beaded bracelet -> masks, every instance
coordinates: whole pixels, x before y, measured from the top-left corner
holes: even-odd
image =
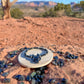
[[[32,62],[36,63],[40,63],[38,62],[42,59],[40,58],[44,56],[49,52],[47,50],[43,48],[34,47],[32,48],[28,48],[25,53],[26,58],[27,57],[31,58]],[[32,49],[37,49],[44,50],[46,52],[42,54],[32,55],[28,55],[26,54],[27,52],[28,51]]]

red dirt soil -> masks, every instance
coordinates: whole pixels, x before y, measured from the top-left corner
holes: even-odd
[[[59,80],[59,79],[64,77],[68,79],[69,83],[70,84],[84,84],[84,19],[80,19],[68,17],[49,18],[36,18],[26,17],[23,19],[18,19],[0,20],[0,60],[4,59],[5,60],[6,60],[5,56],[6,56],[8,52],[13,50],[17,50],[24,47],[36,47],[43,46],[54,51],[61,51],[65,52],[67,51],[71,53],[79,56],[80,57],[76,60],[71,60],[68,62],[66,62],[65,66],[62,68],[55,66],[51,64],[49,64],[49,72],[45,75],[45,79],[44,79],[42,84],[48,84],[48,79],[51,78],[55,78],[56,80],[56,84]],[[11,83],[9,84],[18,84],[17,80],[13,79],[12,77],[17,74],[21,74],[27,76],[31,71],[32,70],[28,68],[24,68],[20,66],[17,60],[17,56],[14,58],[10,60],[16,64],[15,66],[8,69],[5,71],[10,71],[10,73],[7,77],[7,78],[11,78]],[[0,76],[0,80],[4,79],[2,78],[4,77]],[[24,81],[25,84],[29,84],[29,82],[26,82]],[[62,56],[59,56],[59,58],[63,58],[64,59]],[[54,56],[56,55],[58,54],[54,54]],[[1,81],[0,84],[2,84]]]

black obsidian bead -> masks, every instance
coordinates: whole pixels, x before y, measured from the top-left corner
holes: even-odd
[[[1,75],[4,77],[8,76],[8,74],[10,73],[6,72]]]
[[[75,56],[75,59],[78,59],[78,56]]]
[[[63,67],[64,65],[64,60],[63,59],[59,59],[58,64],[58,66]]]
[[[6,64],[5,63],[4,68],[8,68],[8,65]]]
[[[9,78],[5,78],[4,80],[3,78],[3,83],[10,83],[11,80]]]
[[[34,63],[39,63],[39,62],[41,59],[41,57],[35,56],[34,57],[33,55],[32,60]]]
[[[61,82],[64,84],[67,84],[67,79],[63,78]]]
[[[55,79],[49,79],[49,82],[50,84],[55,83]]]
[[[32,79],[30,75],[29,74],[26,78],[27,81],[31,81]]]
[[[22,75],[15,75],[17,76],[13,77],[19,81],[24,81],[25,79],[26,78]]]
[[[0,75],[3,71],[3,69],[0,69]]]
[[[58,56],[55,56],[54,59],[57,60],[58,60]]]
[[[58,54],[60,54],[60,51],[57,51]]]

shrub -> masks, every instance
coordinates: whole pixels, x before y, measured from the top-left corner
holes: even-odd
[[[23,18],[23,14],[24,14],[19,8],[15,8],[11,10],[11,16],[14,18],[18,19]]]
[[[0,8],[0,19],[2,19],[3,13],[2,8]]]
[[[59,3],[54,7],[54,11],[64,10],[65,6],[63,3]]]
[[[54,8],[52,8],[44,13],[43,16],[44,17],[48,17],[49,16],[53,17],[66,16],[64,15],[70,16],[71,12],[71,5],[69,4],[66,5],[62,3],[58,3],[55,7],[54,5]]]
[[[46,11],[43,15],[43,17],[50,17],[48,16],[52,17],[55,17],[56,15],[56,10],[55,12],[53,8],[49,9],[51,10]]]
[[[67,16],[70,16],[71,11],[72,13],[71,6],[70,4],[66,5],[65,6],[65,12]]]
[[[65,16],[66,15],[65,10],[60,10],[56,12],[56,16],[58,17]]]

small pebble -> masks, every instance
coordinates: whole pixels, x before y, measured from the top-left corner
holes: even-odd
[[[65,62],[70,62],[70,59],[65,59]]]
[[[55,79],[49,79],[49,82],[50,84],[55,83]]]
[[[3,69],[0,69],[0,75],[3,71]]]
[[[78,56],[75,56],[75,59],[78,59]]]
[[[46,72],[43,70],[42,69],[41,74],[44,74]]]
[[[34,79],[32,79],[31,84],[38,84],[36,80]]]
[[[64,52],[58,51],[56,52],[60,55],[64,54],[62,53]]]
[[[11,62],[12,63],[8,63],[8,66],[12,66],[15,65]]]
[[[17,76],[13,77],[19,81],[24,81],[25,79],[26,78],[22,75],[15,75]]]
[[[78,56],[76,56],[72,54],[71,54],[68,52],[65,53],[65,58],[72,59],[78,59]]]
[[[37,73],[36,74],[40,75],[41,73],[41,71],[39,70],[35,72]]]
[[[56,66],[57,66],[57,62],[55,61],[56,60],[52,61],[52,64]]]
[[[65,55],[69,55],[70,53],[69,52],[65,52]]]
[[[55,56],[54,59],[57,60],[58,60],[58,56]]]
[[[45,74],[43,74],[39,76],[41,77],[39,78],[43,79],[45,76]]]
[[[10,83],[10,79],[9,78],[5,78],[4,80],[3,78],[3,83]]]
[[[32,79],[34,79],[38,82],[35,84],[39,83],[38,84],[42,83],[43,77],[44,79],[44,74],[42,75],[34,75],[36,76]]]
[[[0,64],[0,68],[4,68],[4,65],[2,64]]]
[[[17,49],[16,51],[12,51],[7,54],[11,55],[17,55],[17,51],[18,53]]]
[[[10,58],[12,58],[16,55],[12,54],[11,53]]]
[[[44,67],[40,67],[40,69],[41,71],[45,69]]]
[[[57,51],[58,54],[60,54],[60,51]]]
[[[0,59],[0,68],[4,68],[5,63],[6,64],[4,60],[1,61]]]
[[[42,78],[41,80],[40,76],[35,79],[38,83],[41,83],[42,82]]]
[[[44,70],[47,70],[49,68],[46,66],[44,66]]]
[[[5,61],[4,60],[0,60],[0,64],[5,64]]]
[[[5,77],[8,76],[9,73],[7,72],[6,72],[1,75]]]
[[[8,65],[6,64],[5,63],[4,68],[8,68]]]
[[[67,84],[67,79],[63,78],[61,82],[64,84]]]
[[[64,65],[64,60],[63,59],[59,59],[58,66],[63,67]]]
[[[24,82],[20,82],[20,84],[24,84]]]
[[[26,47],[22,48],[19,50],[22,51],[28,48]]]
[[[31,81],[32,80],[31,76],[28,75],[26,79],[27,81]]]
[[[32,72],[31,75],[32,79],[36,74],[36,72]]]
[[[24,49],[29,49],[26,47],[24,47]]]
[[[36,75],[35,78],[43,79],[44,78],[44,74],[42,75]]]

